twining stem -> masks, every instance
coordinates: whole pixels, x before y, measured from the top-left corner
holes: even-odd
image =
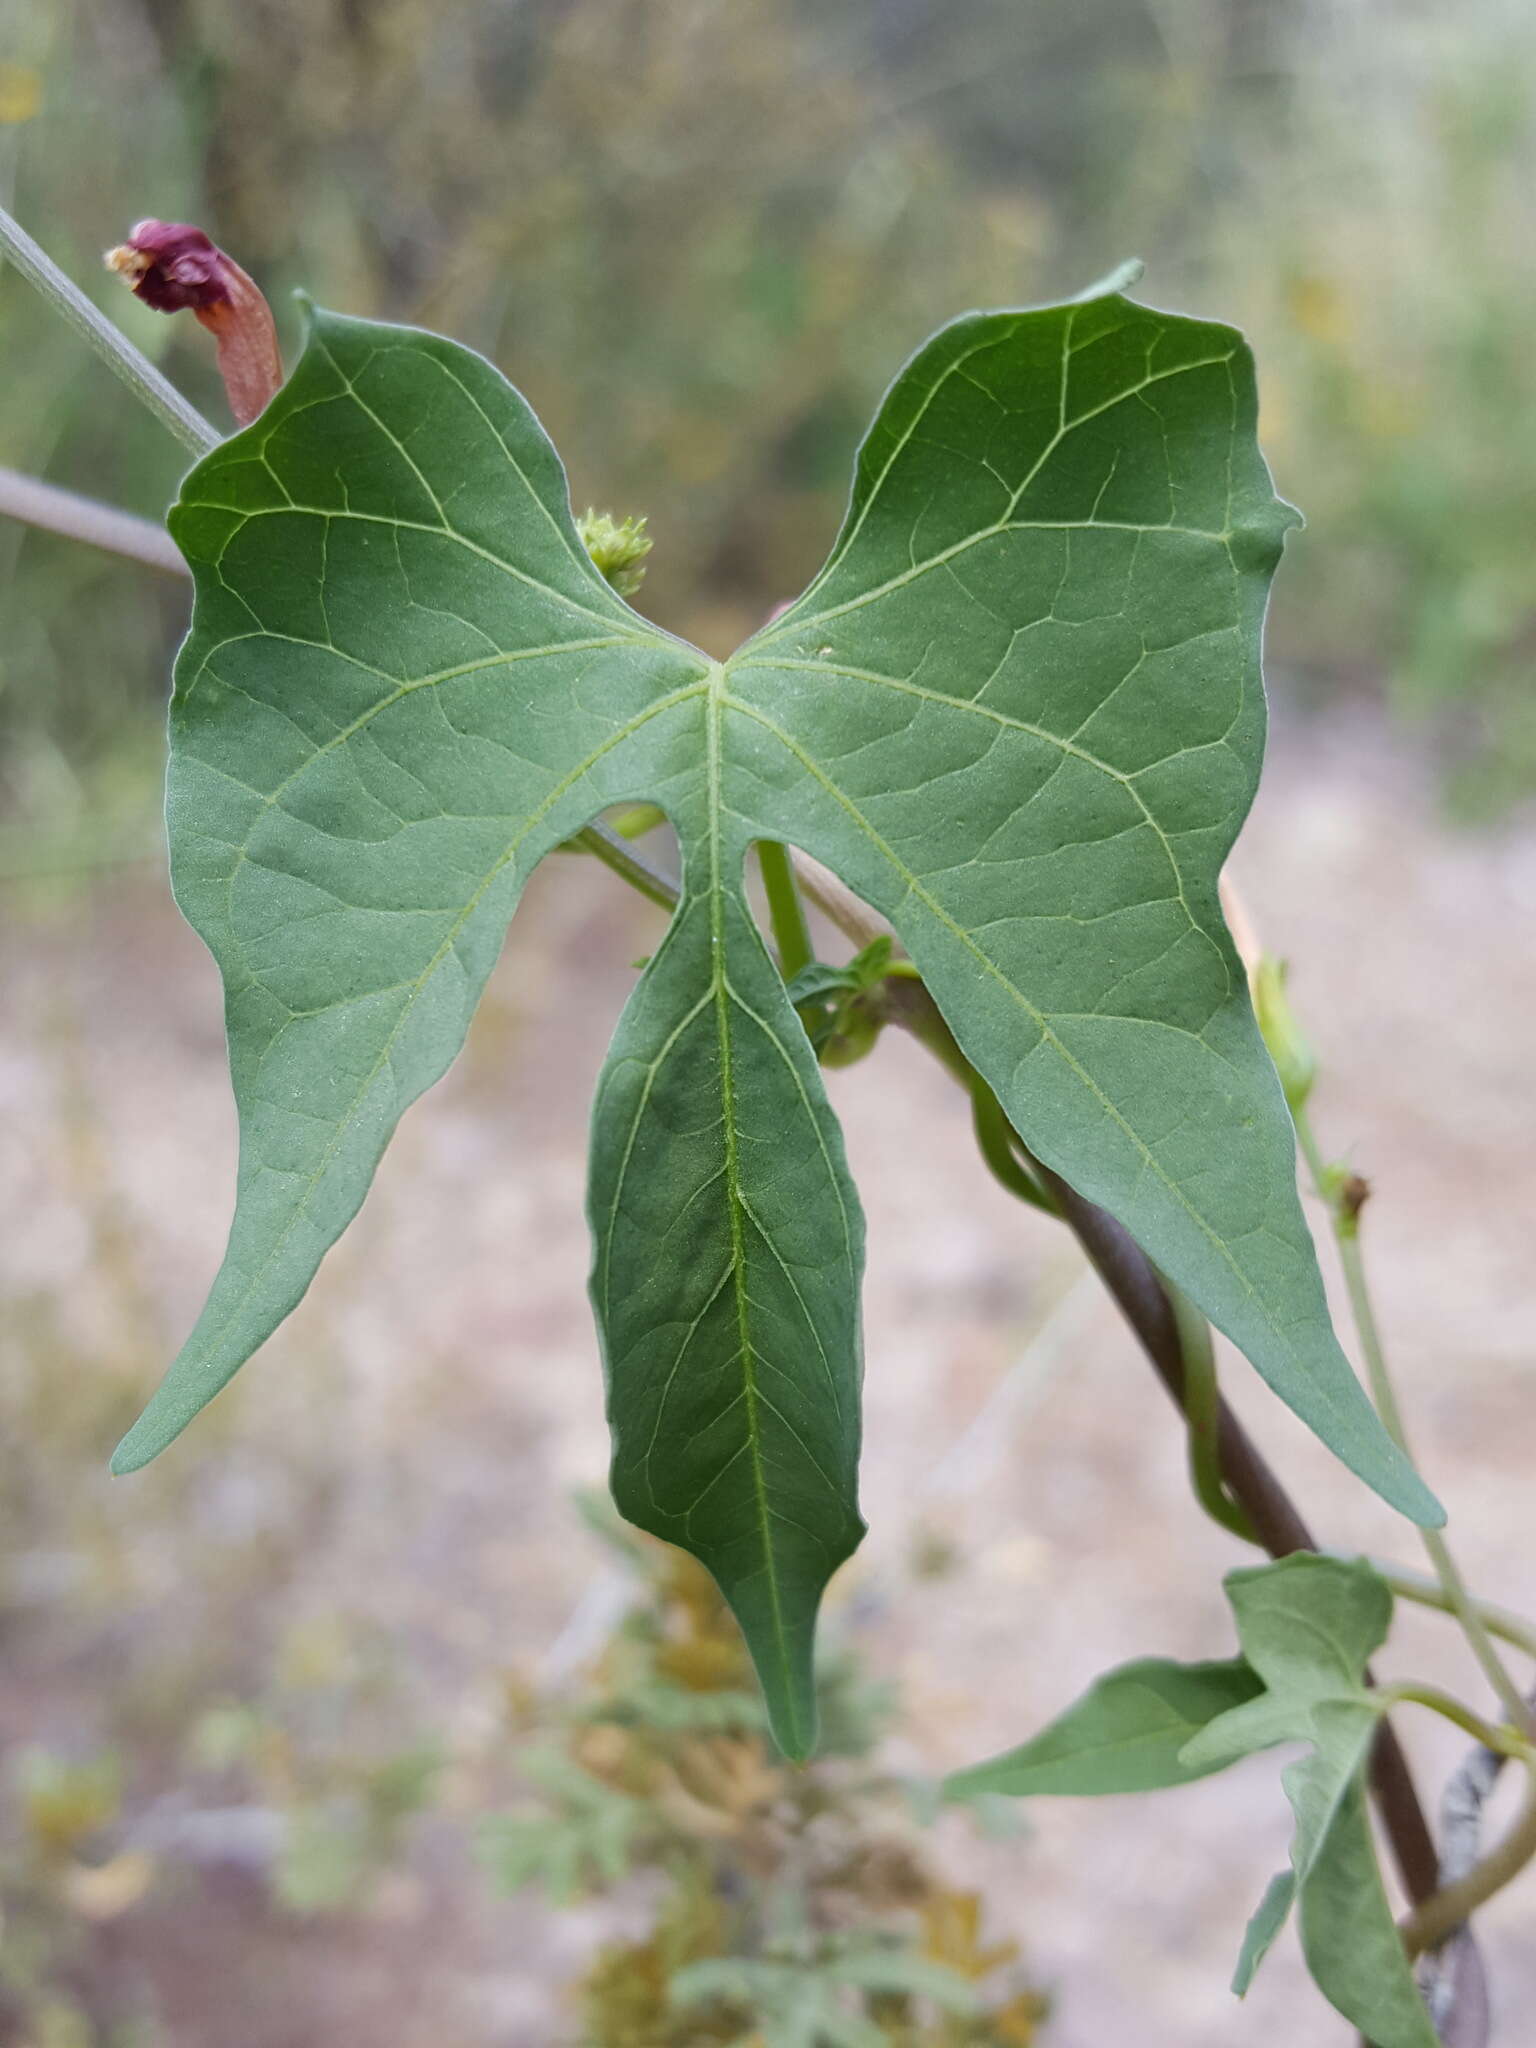
[[[1218,1437],[1220,1403],[1214,1343],[1209,1322],[1164,1273],[1159,1275],[1176,1324],[1184,1363],[1183,1408],[1186,1415],[1191,1482],[1198,1502],[1217,1524],[1244,1541],[1260,1542],[1248,1514],[1232,1497],[1223,1480]]]
[[[95,305],[52,260],[4,208],[0,206],[0,247],[11,262],[140,399],[197,456],[206,455],[223,437]]]
[[[594,822],[574,835],[572,843],[591,853],[651,902],[669,911],[675,907],[679,899],[679,891],[676,884],[653,868],[631,849],[625,840],[603,824]]]
[[[1161,1278],[1135,1240],[1108,1212],[1088,1201],[1037,1160],[1034,1169],[1120,1309],[1176,1407],[1187,1415],[1187,1369],[1179,1323]],[[1218,1392],[1215,1436],[1223,1486],[1244,1512],[1260,1545],[1274,1558],[1318,1548],[1315,1538],[1269,1465]],[[1439,1860],[1404,1753],[1388,1720],[1383,1716],[1373,1741],[1369,1766],[1372,1793],[1408,1896],[1416,1905],[1436,1894]],[[888,1012],[968,1090],[972,1070],[923,982],[904,979],[887,985]]]
[[[1185,1412],[1186,1368],[1177,1320],[1156,1270],[1124,1226],[1042,1165],[1041,1176],[1060,1202],[1065,1217],[1128,1323],[1175,1406]],[[1263,1548],[1274,1558],[1320,1547],[1291,1499],[1226,1402],[1218,1396],[1217,1440],[1223,1484],[1246,1513]],[[1433,1895],[1438,1885],[1438,1856],[1403,1752],[1389,1721],[1383,1716],[1373,1740],[1369,1764],[1371,1790],[1406,1891],[1415,1905]]]
[[[1521,1812],[1501,1842],[1465,1876],[1419,1903],[1401,1924],[1401,1933],[1410,1958],[1440,1945],[1460,1928],[1482,1904],[1518,1876],[1536,1857],[1536,1765],[1528,1761],[1529,1788]]]
[[[972,1070],[970,1080],[974,1133],[983,1161],[1001,1185],[1018,1199],[1053,1215],[1060,1213],[1040,1184],[1021,1162],[1015,1149],[1012,1129],[994,1091],[980,1075]]]
[[[1384,1688],[1381,1697],[1388,1705],[1417,1704],[1457,1725],[1484,1747],[1504,1756],[1527,1759],[1536,1764],[1536,1752],[1522,1736],[1508,1728],[1497,1728],[1440,1687],[1414,1681],[1404,1681]]]
[[[1336,1243],[1372,1397],[1385,1428],[1408,1458],[1412,1458],[1405,1425],[1392,1381],[1366,1275],[1359,1237],[1359,1204],[1329,1196],[1329,1171],[1303,1103],[1292,1106],[1299,1144],[1318,1194],[1330,1211]],[[1478,1662],[1514,1727],[1528,1733],[1533,1731],[1532,1712],[1504,1664],[1441,1530],[1421,1528],[1419,1532],[1445,1597]]]
[[[1440,1581],[1375,1558],[1369,1560],[1372,1568],[1396,1596],[1450,1615],[1455,1612],[1448,1594]],[[1474,1604],[1478,1617],[1490,1635],[1502,1639],[1536,1660],[1536,1629],[1529,1621],[1507,1609],[1485,1601],[1475,1600]]]
[[[1029,1155],[1014,1135],[1019,1171],[1028,1171],[1074,1232],[1181,1413],[1200,1418],[1213,1394],[1216,1465],[1221,1497],[1242,1515],[1246,1533],[1273,1557],[1320,1549],[1282,1485],[1214,1386],[1203,1386],[1201,1351],[1192,1309],[1182,1319],[1167,1284],[1122,1225]],[[1536,1859],[1536,1765],[1531,1798],[1506,1839],[1464,1878],[1439,1889],[1439,1861],[1402,1747],[1384,1714],[1378,1725],[1368,1761],[1371,1791],[1413,1910],[1402,1926],[1410,1956],[1446,1941],[1481,1904]],[[887,1017],[906,1028],[974,1099],[978,1079],[921,979],[903,977],[884,984]],[[822,884],[815,866],[780,849],[810,897],[861,948],[879,933],[863,906],[843,901],[840,885]],[[1430,1706],[1505,1754],[1532,1759],[1529,1745],[1501,1733],[1436,1688],[1407,1685],[1392,1688],[1393,1700]],[[1395,1590],[1463,1618],[1463,1607],[1475,1607],[1456,1573],[1461,1605],[1443,1580],[1435,1586],[1387,1567],[1382,1573]],[[1536,1652],[1536,1637],[1514,1618],[1477,1606],[1476,1617],[1486,1627]],[[1315,1176],[1321,1179],[1323,1164],[1309,1128],[1302,1142]],[[1517,1695],[1516,1730],[1529,1726],[1526,1704]],[[670,885],[652,876],[661,889],[651,900],[675,901]],[[1367,1322],[1378,1363],[1382,1352],[1372,1315]],[[1400,1420],[1388,1383],[1388,1413]]]
[[[764,840],[757,844],[758,859],[767,901],[770,923],[779,958],[780,970],[786,982],[791,981],[811,963],[815,956],[804,908],[788,849],[780,842]]]

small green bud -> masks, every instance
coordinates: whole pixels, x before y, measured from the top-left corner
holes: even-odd
[[[840,968],[814,961],[790,982],[787,995],[801,1017],[821,1064],[832,1068],[853,1065],[873,1049],[889,1013],[883,986],[893,979],[916,978],[916,970],[909,961],[894,956],[894,939],[882,934]]]
[[[645,533],[646,517],[630,517],[619,523],[609,512],[598,513],[589,508],[576,522],[578,533],[591,559],[610,586],[622,597],[632,597],[639,589],[645,577],[644,557],[651,551],[652,539]]]
[[[821,1064],[831,1069],[855,1065],[874,1049],[885,1020],[877,1000],[872,1000],[869,992],[849,993],[835,1005],[830,1029],[817,1048]]]
[[[1268,954],[1261,954],[1251,976],[1252,998],[1261,1033],[1276,1067],[1289,1106],[1295,1112],[1304,1106],[1316,1076],[1318,1062],[1290,1007],[1285,988],[1287,970],[1285,963]]]

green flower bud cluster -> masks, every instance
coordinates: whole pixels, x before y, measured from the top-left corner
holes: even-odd
[[[645,533],[646,517],[630,517],[619,523],[607,512],[599,513],[589,509],[576,520],[578,533],[589,555],[604,578],[621,597],[629,598],[639,590],[645,576],[644,557],[651,551],[652,539]]]

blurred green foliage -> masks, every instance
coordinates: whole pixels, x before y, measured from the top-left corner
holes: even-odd
[[[1017,1944],[989,1936],[981,1897],[946,1880],[922,1830],[938,1818],[937,1788],[893,1774],[876,1757],[898,1703],[846,1645],[824,1659],[822,1675],[823,1754],[807,1769],[787,1765],[774,1747],[741,1636],[714,1584],[692,1558],[623,1527],[604,1498],[587,1513],[624,1569],[591,1582],[601,1620],[591,1663],[550,1689],[506,1667],[483,1674],[479,1711],[441,1740],[398,1742],[413,1707],[411,1676],[380,1632],[330,1608],[264,1631],[238,1691],[211,1689],[231,1646],[191,1648],[183,1670],[164,1646],[145,1650],[126,1688],[105,1688],[59,1724],[59,1746],[14,1745],[0,1770],[0,2039],[23,2048],[164,2048],[196,2038],[175,2015],[173,1921],[189,1922],[198,1972],[230,1966],[208,1895],[237,1871],[243,1884],[239,1941],[290,1960],[307,1927],[323,1924],[331,1943],[370,1923],[416,1945],[425,1889],[452,1886],[457,1914],[472,1912],[458,1849],[473,1835],[492,1885],[508,1894],[535,1885],[555,1909],[618,1894],[577,1966],[543,1963],[584,2048],[696,2048],[750,2040],[768,2048],[1032,2048],[1048,2003],[1023,1975]],[[241,2014],[239,2040],[273,2040],[271,2015]],[[1006,1802],[976,1801],[974,1818],[995,1825]]]
[[[481,1850],[496,1881],[509,1892],[534,1884],[562,1908],[645,1878],[651,1923],[638,1935],[601,1946],[574,1990],[586,2048],[1031,2048],[1048,2002],[1021,1977],[1017,1944],[986,1941],[981,1897],[946,1883],[917,1832],[917,1816],[933,1799],[875,1761],[896,1702],[846,1648],[822,1659],[818,1675],[822,1746],[809,1766],[789,1765],[774,1747],[742,1637],[715,1583],[693,1557],[626,1528],[605,1501],[588,1512],[634,1579],[634,1597],[605,1644],[590,1682],[520,1763],[529,1793],[521,1806],[483,1824]]]
[[[98,272],[98,253],[142,213],[200,220],[281,300],[295,284],[348,311],[424,321],[485,350],[525,388],[567,457],[577,498],[649,515],[656,542],[646,607],[712,649],[733,641],[818,566],[838,520],[855,439],[882,384],[931,327],[963,308],[1070,294],[1131,252],[1147,259],[1149,296],[1248,326],[1265,376],[1266,436],[1281,480],[1310,516],[1276,601],[1275,652],[1326,688],[1383,683],[1406,713],[1430,718],[1461,794],[1496,801],[1536,785],[1536,546],[1536,364],[1526,344],[1536,293],[1527,215],[1536,161],[1536,16],[1519,0],[1341,7],[1326,0],[1083,0],[1071,9],[937,0],[477,0],[446,10],[422,0],[50,0],[0,0],[0,190],[54,253],[216,418],[223,416],[202,335],[144,311]],[[0,521],[0,777],[11,817],[102,830],[101,759],[147,759],[185,593],[166,580]],[[12,277],[0,278],[0,460],[153,514],[173,490],[180,455]]]

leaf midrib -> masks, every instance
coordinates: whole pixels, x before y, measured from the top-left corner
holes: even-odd
[[[711,997],[715,1005],[733,1291],[742,1374],[748,1454],[776,1651],[785,1680],[784,1699],[786,1719],[793,1728],[797,1748],[805,1745],[798,1700],[794,1692],[762,1453],[755,1360],[746,1284],[745,1201],[741,1185],[735,1111],[734,1060],[729,1015],[730,993],[725,972],[725,910],[721,840],[722,712],[726,699],[724,666],[715,663],[708,677],[706,703],[707,826],[710,846],[709,912],[711,955]]]

